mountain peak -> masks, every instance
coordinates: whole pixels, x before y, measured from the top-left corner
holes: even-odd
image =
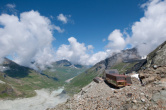
[[[67,60],[64,59],[64,60],[57,61],[56,64],[60,66],[71,66],[73,64]]]

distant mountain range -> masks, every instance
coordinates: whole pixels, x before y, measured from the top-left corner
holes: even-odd
[[[53,63],[52,62],[52,67],[48,67],[47,69],[42,72],[43,73],[46,75],[48,75],[57,79],[58,81],[59,82],[63,84],[64,84],[65,81],[74,77],[78,75],[88,69],[88,67],[83,65],[77,64],[73,64],[67,60],[59,60],[61,61],[57,61]]]
[[[139,54],[136,48],[129,49],[123,50],[119,53],[115,53],[111,56],[102,61],[99,62],[92,67],[90,68],[86,66],[78,64],[72,64],[70,61],[66,60],[62,60],[52,63],[52,66],[47,68],[41,72],[40,73],[30,68],[22,66],[6,58],[5,58],[3,63],[1,64],[0,65],[0,98],[6,98],[27,97],[34,96],[35,94],[34,90],[44,88],[53,88],[55,89],[65,84],[65,89],[69,94],[73,94],[79,92],[81,88],[85,86],[90,83],[93,79],[94,77],[99,76],[103,77],[103,72],[107,69],[116,69],[118,70],[120,74],[129,73],[140,70],[140,68],[144,67],[146,68],[155,65],[161,66],[166,65],[166,59],[165,61],[166,53],[166,42],[162,44],[149,54],[146,59],[143,60]],[[71,80],[68,84],[64,81]]]
[[[59,60],[61,61],[56,61],[54,64],[56,63],[56,65],[61,66],[63,66],[75,68],[81,68],[88,67],[80,64],[73,64],[67,60]]]
[[[113,55],[108,58],[104,59],[106,60],[100,61],[100,62],[96,64],[92,67],[79,75],[72,80],[71,81],[68,85],[65,86],[65,90],[71,94],[73,94],[79,92],[81,88],[88,84],[92,81],[94,77],[99,76],[101,76],[102,77],[104,70],[109,69],[116,69],[118,70],[120,74],[128,73],[139,69],[142,65],[141,64],[143,63],[140,63],[145,61],[142,61],[141,57],[138,52],[136,48],[133,48],[131,49],[122,50],[122,51],[118,53],[114,53]],[[135,64],[140,64],[137,68],[133,68]]]
[[[35,94],[34,90],[44,88],[55,89],[59,87],[64,85],[66,80],[72,78],[81,73],[87,69],[87,67],[80,65],[74,65],[68,61],[67,60],[63,60],[55,62],[52,65],[52,67],[49,67],[45,70],[41,72],[38,72],[30,68],[22,66],[6,58],[5,58],[2,64],[0,64],[0,98],[10,98],[23,97],[27,97],[34,96]]]

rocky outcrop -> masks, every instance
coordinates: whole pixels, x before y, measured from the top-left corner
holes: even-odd
[[[142,81],[143,84],[146,85],[151,83],[152,82],[161,80],[162,78],[166,78],[166,68],[164,65],[163,67],[159,67],[155,69],[153,67],[145,69],[146,70],[140,70],[139,72],[139,76]]]
[[[159,46],[153,51],[149,54],[148,54],[147,58],[147,62],[146,63],[142,69],[142,70],[139,71],[139,76],[143,84],[146,85],[152,82],[160,80],[163,78],[166,78],[166,59],[165,61],[166,57],[166,41]]]
[[[114,53],[111,57],[104,59],[106,60],[101,61],[95,65],[94,66],[93,68],[97,68],[96,69],[98,72],[98,74],[104,73],[102,72],[107,69],[111,69],[111,67],[119,63],[121,63],[125,61],[126,62],[130,60],[131,61],[137,61],[141,59],[140,55],[138,53],[136,48],[134,48],[130,49],[122,50],[122,51],[118,53]]]
[[[138,60],[138,63],[136,64],[131,68],[126,71],[126,74],[131,73],[134,71],[136,72],[140,70],[142,66],[144,66],[147,62],[147,60],[145,59],[141,59],[143,60]]]
[[[163,66],[165,66],[166,64],[166,59],[165,61],[166,57],[166,41],[159,46],[147,56],[147,62],[146,67],[150,67],[154,65]]]
[[[116,53],[110,57],[106,59],[105,58],[105,63],[106,69],[110,69],[113,65],[126,61],[131,60],[137,60],[141,59],[140,55],[138,53],[136,48],[134,48],[130,49],[123,50],[119,53]]]
[[[118,89],[112,88],[109,84],[108,86],[105,82],[97,83],[93,82],[88,85],[82,89],[80,93],[69,99],[64,103],[59,105],[54,108],[47,109],[50,110],[69,110],[67,109],[76,110],[115,110],[113,109],[120,110],[145,110],[149,109],[150,110],[163,109],[165,107],[166,92],[166,88],[165,83],[166,85],[166,79],[162,81],[156,81],[150,84],[151,85],[142,86],[139,80],[135,78],[132,78],[132,82],[133,82],[132,86],[128,86],[123,88]]]

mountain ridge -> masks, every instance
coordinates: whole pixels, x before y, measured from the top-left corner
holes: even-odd
[[[71,78],[84,71],[86,68],[82,66],[81,68],[77,68],[64,65],[64,67],[62,63],[59,63],[60,65],[53,64],[53,65],[52,69],[51,67],[47,67],[48,70],[38,71],[31,69],[32,68],[22,66],[7,58],[4,58],[4,60],[0,66],[0,98],[5,99],[3,98],[8,98],[27,97],[31,97],[35,95],[36,94],[34,90],[43,89],[41,88],[54,89],[58,89],[58,88],[63,86],[66,82],[65,81]]]
[[[126,73],[128,69],[132,68],[135,64],[139,63],[140,59],[141,61],[141,56],[139,55],[137,49],[135,48],[130,49],[122,50],[121,52],[113,54],[113,55],[106,59],[99,62],[89,69],[72,79],[70,83],[69,84],[65,86],[65,90],[70,94],[74,94],[79,92],[81,89],[83,87],[90,83],[95,77],[100,76],[102,77],[103,75],[104,70],[109,69],[118,69],[121,75],[122,74]],[[137,62],[128,63],[123,62],[126,61],[129,60],[135,61]]]

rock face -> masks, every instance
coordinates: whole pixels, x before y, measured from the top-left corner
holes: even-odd
[[[166,91],[166,82],[165,81],[161,81],[155,82],[150,85],[145,86],[141,86],[140,82],[137,78],[132,78],[133,85],[118,89],[113,88],[109,85],[108,85],[104,82],[98,83],[92,82],[81,90],[81,92],[75,95],[64,103],[59,105],[54,108],[47,109],[50,110],[69,110],[67,109],[76,110],[148,110],[146,109],[153,110],[162,109],[165,107]]]
[[[131,61],[136,60],[140,60],[141,58],[139,54],[138,53],[136,48],[132,48],[132,49],[123,50],[119,53],[116,53],[114,54],[110,57],[100,62],[95,65],[94,65],[93,69],[94,67],[99,75],[100,74],[104,72],[103,71],[106,69],[109,69],[113,66],[119,63],[129,61],[129,60]]]
[[[150,84],[150,83],[155,81],[159,81],[163,78],[166,78],[166,68],[164,65],[163,67],[159,67],[156,69],[153,68],[153,67],[145,69],[146,70],[140,70],[139,72],[139,76],[142,81],[143,84],[145,85]]]
[[[147,62],[146,66],[149,67],[155,65],[162,66],[166,65],[166,59],[165,61],[166,55],[166,41],[159,46],[147,56]]]
[[[144,67],[146,67],[146,69],[143,69],[139,71],[139,76],[142,81],[143,84],[145,85],[155,81],[161,80],[161,78],[165,78],[166,76],[166,59],[165,61],[166,57],[166,41],[159,46],[147,56],[147,61]]]
[[[132,49],[123,50],[119,53],[116,53],[110,57],[102,61],[95,65],[101,64],[99,65],[104,64],[105,68],[105,69],[109,69],[114,65],[120,63],[124,61],[133,60],[139,60],[141,58],[138,53],[136,48],[132,48]]]

